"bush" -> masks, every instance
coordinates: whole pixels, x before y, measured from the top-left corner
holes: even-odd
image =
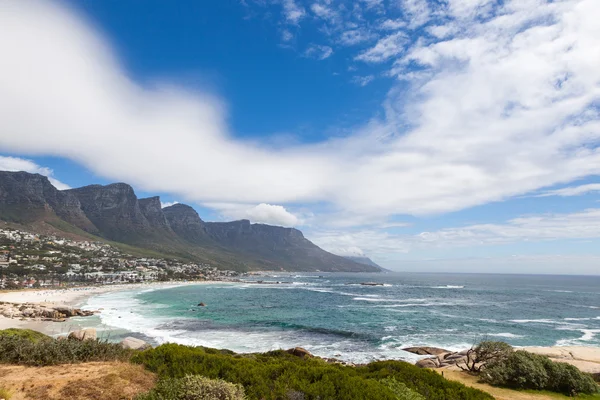
[[[138,396],[137,400],[245,400],[243,386],[234,384],[220,380],[214,380],[195,375],[188,375],[182,378],[168,378],[160,381],[155,388],[149,393],[144,395]]]
[[[590,394],[598,392],[598,387],[591,376],[582,372],[572,365],[554,362],[547,357],[520,350],[513,353],[506,359],[491,363],[481,376],[482,381],[495,385],[518,389],[548,390],[568,395],[581,394]]]
[[[0,330],[0,337],[14,336],[29,340],[32,342],[37,342],[41,340],[51,340],[52,338],[40,332],[29,329],[22,329],[10,328],[8,329]]]
[[[6,400],[10,400],[12,397],[12,393],[6,389],[2,388],[0,388],[0,399]]]
[[[41,366],[96,361],[124,361],[130,358],[132,350],[123,349],[121,345],[95,340],[78,341],[74,340],[58,340],[50,338],[43,340],[32,341],[31,338],[18,335],[0,335],[0,363],[11,364],[19,364],[37,366]]]
[[[305,400],[321,399],[326,400],[399,400],[393,388],[380,381],[386,378],[393,378],[411,390],[429,399],[460,400],[484,400],[493,399],[489,395],[456,382],[447,381],[435,372],[423,370],[405,362],[390,362],[372,363],[367,366],[354,368],[329,363],[317,358],[300,358],[283,351],[277,351],[261,354],[240,355],[233,353],[199,347],[191,347],[173,344],[166,344],[136,354],[131,361],[142,364],[162,378],[182,378],[189,374],[200,375],[213,379],[220,379],[244,386],[247,399],[254,400]]]
[[[484,341],[467,351],[467,359],[464,366],[457,364],[462,370],[478,373],[487,366],[488,363],[504,360],[512,354],[513,350],[512,346],[504,342],[492,341]]]
[[[400,382],[395,379],[391,378],[387,378],[380,381],[385,385],[392,390],[392,391],[396,396],[398,400],[427,400],[423,396],[416,392],[408,388],[404,383]]]

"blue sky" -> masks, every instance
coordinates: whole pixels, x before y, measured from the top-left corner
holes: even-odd
[[[337,254],[366,254],[385,267],[400,270],[598,274],[600,270],[600,49],[600,3],[594,0],[298,0],[152,1],[22,1],[1,4],[0,23],[6,33],[0,39],[4,62],[0,66],[0,169],[38,172],[50,176],[59,188],[123,181],[133,185],[140,197],[159,194],[164,203],[185,202],[194,206],[205,220],[249,219],[258,222],[297,227],[316,243]]]

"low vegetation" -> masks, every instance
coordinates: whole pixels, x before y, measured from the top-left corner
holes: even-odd
[[[0,334],[0,364],[43,366],[98,361],[122,361],[127,360],[131,357],[132,351],[125,349],[119,344],[96,340],[57,340],[42,334],[33,334],[25,330],[2,330]]]
[[[199,375],[212,379],[219,379],[243,386],[247,399],[285,400],[307,400],[311,399],[350,400],[419,400],[423,397],[430,399],[463,400],[482,400],[493,399],[488,394],[465,386],[459,383],[448,381],[432,371],[420,369],[410,364],[396,361],[377,362],[357,368],[329,364],[318,358],[300,358],[283,351],[276,351],[262,354],[240,355],[230,352],[198,347],[191,347],[173,344],[167,344],[135,354],[132,361],[143,365],[151,371],[156,372],[163,381],[183,378],[188,375]]]
[[[238,384],[233,384],[222,380],[210,379],[196,375],[187,375],[180,379],[173,378],[168,378],[158,382],[157,386],[150,392],[146,394],[138,396],[135,400],[240,400],[245,400],[244,388]]]
[[[490,363],[494,362],[497,363],[504,361],[513,353],[513,347],[504,342],[492,341],[483,341],[467,351],[466,360],[463,365],[457,364],[461,369],[474,373],[478,373]]]
[[[12,393],[8,390],[0,387],[0,399],[5,400],[10,400],[12,397]]]
[[[600,389],[591,376],[582,372],[574,366],[565,363],[555,362],[547,357],[523,351],[514,351],[507,358],[490,363],[481,375],[482,381],[494,385],[517,389],[545,390],[569,395],[588,394],[597,393]]]

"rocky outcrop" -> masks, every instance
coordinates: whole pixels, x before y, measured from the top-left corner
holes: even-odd
[[[419,360],[415,365],[422,368],[442,368],[465,363],[467,359],[467,350],[459,352],[453,352],[433,347],[415,347],[402,350],[408,351],[414,354],[423,355],[434,355],[430,357]]]
[[[93,224],[87,217],[81,208],[79,200],[70,193],[56,189],[45,176],[23,172],[14,172],[0,171],[0,218],[13,222],[32,222],[46,219],[51,216],[55,216],[73,225],[91,232],[98,231]]]
[[[201,219],[196,211],[190,206],[183,204],[175,204],[175,205],[167,207],[162,210],[167,221],[171,229],[181,238],[187,242],[196,245],[215,244],[208,235],[205,229],[205,223]]]
[[[433,355],[437,356],[437,355],[450,353],[450,351],[448,350],[443,349],[434,347],[411,347],[402,349],[404,351],[419,355]]]
[[[6,318],[28,319],[63,322],[68,318],[78,316],[89,316],[95,314],[93,312],[70,307],[39,303],[0,303],[0,315]]]
[[[114,241],[149,249],[177,257],[215,265],[225,269],[247,269],[307,271],[379,272],[378,267],[352,261],[325,251],[307,240],[298,229],[251,223],[247,220],[209,223],[204,222],[192,207],[180,204],[162,209],[159,197],[138,199],[132,187],[124,183],[105,185],[93,185],[62,191],[57,190],[45,176],[23,172],[0,172],[0,219],[15,222],[29,222],[46,221],[49,217],[62,220],[89,233]],[[62,224],[51,224],[56,230],[73,231]]]
[[[337,271],[356,272],[365,271],[378,272],[377,268],[357,263],[342,257],[327,252],[317,246],[303,236],[302,232],[296,229],[260,224],[252,224],[247,220],[222,223],[210,222],[205,224],[206,233],[217,243],[221,246],[263,263],[271,269],[281,269],[303,271]]]
[[[97,340],[97,333],[96,329],[92,328],[88,328],[86,329],[79,330],[71,332],[70,332],[67,338],[71,340],[76,340],[80,341],[89,340]]]
[[[78,199],[85,214],[98,229],[100,235],[112,240],[126,242],[135,242],[138,238],[152,233],[152,226],[143,214],[136,196],[131,186],[123,183],[116,183],[105,186],[99,185],[93,185],[65,191]]]
[[[142,213],[146,218],[152,228],[158,231],[163,231],[167,232],[172,233],[171,228],[163,211],[159,196],[155,196],[149,198],[139,199],[138,202]]]
[[[152,347],[151,345],[144,341],[143,340],[132,337],[127,337],[120,342],[124,349],[143,350],[148,349]]]
[[[314,357],[310,352],[305,349],[301,347],[296,347],[291,349],[287,350],[288,353],[301,358],[312,358]]]

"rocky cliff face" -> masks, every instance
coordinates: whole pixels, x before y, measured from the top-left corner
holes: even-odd
[[[164,208],[162,211],[172,230],[181,238],[190,243],[201,245],[211,241],[205,230],[205,223],[201,219],[196,211],[190,206],[183,204],[177,204]]]
[[[143,213],[132,187],[123,183],[116,183],[105,186],[95,185],[64,191],[73,195],[80,201],[81,208],[90,221],[97,227],[101,236],[117,241],[121,241],[126,243],[135,242],[141,237],[152,233],[152,227]]]
[[[252,224],[247,219],[224,223],[205,223],[206,231],[210,237],[222,246],[232,250],[263,263],[273,269],[279,269],[303,271],[376,271],[373,267],[361,264],[327,252],[323,250],[305,238],[299,230],[292,228],[287,228],[262,224]]]
[[[139,199],[138,201],[140,209],[142,213],[146,218],[152,228],[158,230],[167,232],[172,233],[171,228],[163,211],[159,196],[155,196],[149,198]]]
[[[376,271],[375,267],[361,264],[326,252],[305,238],[300,230],[260,224],[252,224],[247,220],[208,223],[203,221],[192,207],[182,204],[178,204],[162,209],[159,197],[138,199],[131,186],[121,183],[106,185],[94,185],[63,191],[57,190],[44,176],[22,172],[0,172],[0,219],[16,222],[40,221],[48,217],[58,218],[90,233],[115,241],[147,248],[165,253],[210,263],[225,268],[283,269],[293,271]]]
[[[56,189],[45,176],[23,172],[12,172],[0,171],[0,217],[4,219],[19,222],[30,222],[55,215],[75,226],[82,227],[90,232],[97,232],[96,228],[86,216],[81,207],[79,200],[70,193]]]

